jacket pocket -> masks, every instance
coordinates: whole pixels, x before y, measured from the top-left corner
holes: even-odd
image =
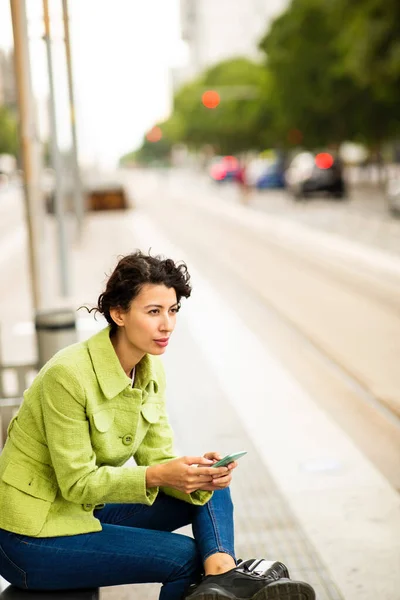
[[[159,402],[147,402],[141,406],[141,413],[146,421],[152,424],[156,423],[159,419],[161,415],[161,406]]]
[[[42,476],[31,465],[25,465],[14,462],[10,462],[7,466],[1,479],[0,502],[0,526],[11,531],[27,535],[37,535],[43,527],[51,505],[55,500],[58,488],[57,483]]]
[[[99,432],[104,433],[108,431],[111,427],[114,421],[115,415],[115,409],[105,409],[93,414],[93,420],[95,427]]]
[[[3,475],[2,480],[9,485],[29,495],[39,499],[45,500],[49,502],[53,502],[57,493],[57,484],[35,473],[33,469],[21,464],[11,462],[6,468]]]

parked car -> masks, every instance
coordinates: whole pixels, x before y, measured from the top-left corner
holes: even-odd
[[[391,214],[395,216],[400,217],[400,177],[396,177],[398,178],[393,178],[389,180],[387,186],[386,195],[388,203],[389,210]]]
[[[233,156],[217,156],[212,159],[210,165],[209,169],[209,173],[212,179],[217,182],[221,182],[232,181],[236,180],[238,174],[240,170],[239,162],[237,158]]]
[[[315,154],[310,152],[301,152],[292,161],[285,174],[285,179],[288,190],[296,199],[304,198],[311,194],[320,193],[325,193],[340,199],[345,198],[346,192],[342,166],[340,160],[330,153],[324,152]]]
[[[256,182],[256,188],[258,189],[285,188],[285,174],[283,161],[277,160],[268,165],[264,171],[259,177]]]
[[[284,167],[283,160],[279,157],[272,157],[267,158],[263,157],[258,157],[251,160],[247,163],[246,174],[246,179],[247,185],[258,189],[275,188],[281,188],[285,186],[284,173]]]

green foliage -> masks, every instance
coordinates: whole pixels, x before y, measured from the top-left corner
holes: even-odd
[[[266,53],[266,63],[271,72],[276,92],[274,98],[279,127],[283,135],[292,128],[300,129],[304,136],[303,144],[309,147],[339,142],[345,139],[359,139],[372,143],[399,134],[398,126],[400,36],[399,37],[400,3],[396,0],[354,0],[351,4],[345,0],[293,0],[288,10],[277,19],[261,42],[259,47]]]
[[[286,147],[300,142],[298,131],[302,136],[301,145],[310,148],[336,145],[345,140],[359,140],[375,147],[400,135],[400,0],[292,0],[286,11],[274,21],[258,46],[265,57],[262,65],[242,57],[220,62],[181,88],[175,95],[173,115],[161,126],[164,134],[162,143],[150,144],[146,140],[136,157],[147,158],[165,156],[172,144],[182,142],[195,149],[212,145],[216,153],[231,154],[271,147]],[[216,90],[220,96],[220,104],[214,109],[204,108],[201,99],[205,90]]]
[[[291,129],[300,130],[303,136],[303,144],[308,147],[338,142],[352,135],[351,121],[357,102],[357,89],[349,76],[337,69],[339,51],[336,45],[337,24],[332,17],[331,3],[319,0],[293,0],[289,9],[273,22],[272,27],[260,43],[260,48],[266,53],[266,65],[270,70],[274,85],[274,101],[280,132],[285,139]]]
[[[220,63],[208,70],[200,77],[181,88],[175,96],[174,105],[175,109],[174,114],[181,124],[179,141],[185,142],[190,146],[197,148],[211,143],[219,153],[236,153],[252,148],[263,148],[267,129],[272,117],[269,107],[269,86],[268,73],[263,66],[241,57]],[[201,100],[203,92],[213,89],[220,94],[220,104],[214,109],[205,108]],[[264,122],[264,127],[259,126]]]
[[[166,136],[163,130],[163,124],[158,124],[158,127],[162,128],[163,136],[158,142],[150,142],[144,137],[142,144],[139,149],[131,152],[121,157],[120,161],[120,165],[126,165],[133,162],[136,163],[146,165],[154,163],[161,164],[159,163],[168,164],[169,162],[172,145],[171,140]]]
[[[0,154],[5,153],[17,156],[18,150],[17,121],[12,112],[5,106],[0,106]]]
[[[359,0],[349,3],[344,0],[335,0],[335,19],[345,25],[338,31],[337,46],[341,54],[340,67],[342,71],[352,78],[363,95],[358,116],[359,132],[362,136],[379,143],[384,139],[394,138],[400,132],[400,2],[396,0]]]
[[[378,98],[385,101],[400,97],[400,3],[396,0],[360,0],[350,3],[344,0],[336,0],[336,12],[338,16],[346,25],[338,34],[338,39],[342,52],[343,66],[365,90],[369,90]]]

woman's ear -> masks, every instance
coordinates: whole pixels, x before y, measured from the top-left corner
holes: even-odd
[[[123,319],[124,313],[119,306],[114,308],[110,308],[110,315],[114,322],[119,326],[124,326],[124,317]]]

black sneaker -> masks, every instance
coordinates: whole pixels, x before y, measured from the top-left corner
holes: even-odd
[[[290,580],[287,567],[281,562],[267,561],[263,559],[253,559],[242,561],[234,568],[223,574],[204,576],[199,584],[193,584],[186,593],[185,600],[307,600],[315,600],[314,590],[306,583]]]

